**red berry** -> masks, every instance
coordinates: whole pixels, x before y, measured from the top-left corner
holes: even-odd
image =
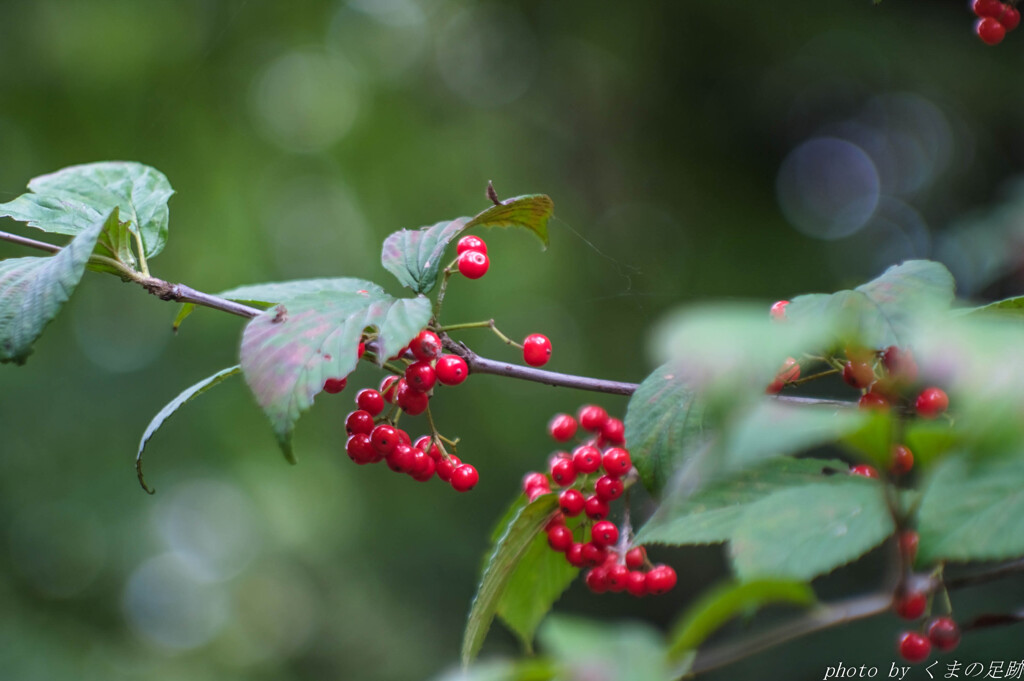
[[[420,414],[426,410],[429,403],[429,396],[425,393],[416,391],[404,381],[401,381],[398,388],[397,395],[397,401],[400,408],[406,413],[412,416]]]
[[[915,560],[917,554],[919,542],[919,534],[913,530],[906,530],[899,533],[898,540],[899,550],[904,557],[907,563],[912,564]]]
[[[628,568],[624,565],[618,564],[612,564],[606,568],[606,582],[608,590],[612,592],[621,592],[627,589],[630,572]]]
[[[1006,29],[997,19],[990,17],[986,17],[978,20],[975,25],[975,31],[979,38],[988,45],[993,46],[1001,42],[1004,38],[1006,33]]]
[[[998,19],[1008,33],[1013,30],[1020,24],[1020,12],[1015,7],[1005,6],[1004,12],[998,18]]]
[[[428,361],[420,360],[406,367],[405,378],[408,386],[416,392],[425,393],[429,392],[434,387],[436,380],[436,374],[434,369]]]
[[[485,242],[479,237],[471,235],[468,235],[461,238],[457,243],[457,254],[461,255],[463,253],[471,250],[487,254],[487,247]]]
[[[588,588],[594,593],[600,594],[607,591],[607,570],[603,567],[595,567],[586,574],[585,581]]]
[[[579,490],[573,489],[567,489],[560,493],[559,498],[559,506],[564,515],[571,517],[575,517],[583,511],[585,504],[585,499],[583,495]]]
[[[630,454],[626,449],[615,447],[607,450],[604,455],[602,461],[603,466],[608,475],[614,477],[620,477],[628,473],[632,466]]]
[[[972,3],[972,9],[977,17],[989,17],[998,18],[1002,13],[1004,8],[1003,3],[998,0],[974,0]]]
[[[609,510],[608,502],[595,495],[586,498],[584,508],[587,516],[595,520],[601,520],[608,516]]]
[[[469,279],[478,279],[486,274],[489,267],[489,259],[487,255],[479,251],[468,250],[462,253],[458,258],[458,269],[461,274]]]
[[[947,394],[942,390],[936,387],[928,387],[921,391],[914,405],[919,416],[926,419],[932,419],[945,412],[949,404],[949,400]]]
[[[573,543],[571,547],[566,552],[566,558],[569,563],[575,567],[580,568],[585,566],[585,562],[583,558],[583,543]]]
[[[866,363],[848,361],[844,366],[842,376],[844,381],[851,386],[858,389],[866,388],[875,381],[875,376],[874,371],[870,365]]]
[[[917,663],[927,659],[931,651],[931,644],[928,638],[917,632],[905,632],[900,635],[898,649],[900,654],[907,662]]]
[[[371,441],[376,451],[385,456],[393,451],[400,442],[397,431],[394,427],[386,424],[380,424],[374,428],[371,434]]]
[[[640,597],[647,594],[647,582],[645,573],[638,571],[630,571],[627,578],[626,591],[634,596]]]
[[[561,458],[551,466],[551,474],[552,480],[560,486],[564,487],[572,484],[576,478],[576,471],[572,460]]]
[[[944,652],[948,652],[956,648],[960,641],[961,634],[957,624],[951,617],[937,617],[930,622],[927,628],[927,634],[930,641],[935,647]]]
[[[577,422],[573,417],[567,414],[557,414],[551,420],[548,425],[548,431],[552,438],[559,442],[564,442],[570,440],[575,434],[577,430]]]
[[[412,446],[412,441],[407,431],[396,427],[396,432],[400,442],[410,446]]]
[[[551,528],[547,533],[548,543],[553,550],[560,552],[567,552],[573,545],[573,533],[564,525],[560,525]]]
[[[377,416],[383,411],[384,405],[384,399],[379,391],[371,389],[363,389],[358,392],[356,396],[356,404],[358,408],[367,412],[372,416]]]
[[[619,419],[609,417],[601,429],[601,435],[608,443],[616,445],[621,445],[625,443],[624,430],[624,423]]]
[[[879,410],[881,411],[889,409],[889,401],[886,397],[879,393],[871,391],[862,395],[858,402],[858,406],[862,409]]]
[[[583,544],[581,551],[581,556],[585,565],[595,566],[603,564],[607,558],[608,554],[605,548],[597,545],[591,541]]]
[[[646,552],[643,546],[639,546],[627,551],[625,558],[625,563],[629,568],[638,569],[642,567],[646,560]]]
[[[429,361],[437,358],[441,353],[442,344],[438,336],[433,332],[428,329],[423,329],[410,344],[410,349],[417,360],[422,361]]]
[[[602,500],[608,502],[618,499],[624,493],[624,485],[620,479],[607,476],[601,476],[595,484],[595,495]]]
[[[878,478],[880,477],[877,469],[869,465],[862,464],[851,467],[850,472],[851,474],[870,478]]]
[[[350,458],[356,463],[362,465],[372,463],[375,459],[376,452],[370,441],[370,437],[364,433],[358,433],[348,438],[346,445],[346,451]]]
[[[545,365],[549,361],[551,354],[551,342],[547,337],[541,334],[531,334],[524,339],[523,346],[523,352],[524,360],[528,365],[537,367]]]
[[[345,388],[347,384],[347,378],[329,378],[324,383],[323,388],[324,392],[331,394],[336,394],[342,392]]]
[[[677,579],[674,569],[666,565],[657,565],[646,574],[646,588],[649,593],[657,595],[663,594],[670,590],[675,586]]]
[[[436,461],[440,459],[442,455],[438,446],[432,440],[431,436],[424,435],[416,440],[414,446],[424,451],[428,456]]]
[[[890,471],[895,475],[903,475],[909,472],[913,468],[914,458],[910,449],[904,445],[897,445],[893,447],[890,465]]]
[[[591,537],[593,542],[599,546],[609,547],[613,545],[618,541],[619,535],[618,529],[615,524],[609,521],[604,520],[593,524]]]
[[[366,342],[359,341],[357,348],[357,359],[361,359],[364,356],[366,348]]]
[[[530,488],[537,486],[541,486],[545,488],[549,488],[548,478],[544,474],[537,472],[530,472],[525,475],[522,482],[522,487],[524,492],[528,492]]]
[[[529,502],[531,503],[541,496],[551,493],[550,488],[545,487],[535,486],[526,491],[526,495]]]
[[[883,353],[882,358],[883,364],[892,378],[899,382],[910,383],[916,381],[918,374],[918,368],[911,350],[903,350],[896,346],[889,346]]]
[[[770,309],[770,316],[772,319],[780,321],[786,319],[786,314],[785,310],[789,303],[789,300],[780,300],[773,304]]]
[[[390,469],[396,472],[405,473],[411,472],[415,467],[415,455],[414,448],[400,441],[385,458],[387,464]]]
[[[550,529],[556,526],[565,526],[565,519],[564,515],[560,512],[555,512],[545,526],[545,532],[550,531]]]
[[[446,482],[450,482],[453,473],[461,464],[460,458],[454,455],[451,455],[446,458],[443,457],[437,464],[437,474],[439,478]]]
[[[395,402],[399,378],[392,375],[384,378],[380,384],[379,391],[387,403],[392,404]]]
[[[893,606],[894,612],[901,617],[905,619],[912,620],[918,619],[925,611],[927,604],[927,598],[925,594],[921,592],[911,591],[899,595],[894,599]]]
[[[578,474],[589,474],[595,472],[600,468],[602,460],[600,451],[596,447],[589,445],[583,445],[574,450],[572,459],[574,464],[575,469]]]
[[[468,376],[468,367],[465,361],[460,357],[456,355],[444,355],[437,361],[435,370],[437,380],[445,385],[452,386],[462,383]]]
[[[601,430],[609,418],[607,412],[599,406],[593,405],[586,405],[581,408],[578,415],[580,425],[586,430],[593,432],[597,432]]]
[[[369,434],[374,430],[374,420],[368,411],[357,410],[350,413],[346,419],[346,430],[349,435],[360,433]]]
[[[410,474],[414,479],[420,482],[425,482],[430,480],[435,474],[437,465],[437,461],[425,453],[422,460],[418,455],[416,458],[416,470]],[[423,451],[417,449],[418,452]]]
[[[800,365],[794,357],[788,357],[784,362],[776,377],[777,380],[781,380],[785,383],[795,381],[800,378],[801,372]]]
[[[455,469],[451,475],[450,484],[456,491],[463,492],[471,490],[477,483],[479,478],[477,470],[471,464],[462,464]]]

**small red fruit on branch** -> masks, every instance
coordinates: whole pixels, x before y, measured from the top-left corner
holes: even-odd
[[[552,349],[550,340],[545,336],[541,334],[531,334],[524,339],[523,346],[523,352],[524,360],[528,365],[536,367],[545,365],[549,360],[551,355]]]

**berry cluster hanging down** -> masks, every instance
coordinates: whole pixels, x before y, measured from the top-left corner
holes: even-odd
[[[976,35],[984,42],[989,45],[999,44],[1005,37],[1007,33],[1015,29],[1020,23],[1020,12],[1015,8],[1016,0],[1009,2],[1000,2],[1000,0],[973,0],[971,6],[973,11],[978,18],[974,28]]]

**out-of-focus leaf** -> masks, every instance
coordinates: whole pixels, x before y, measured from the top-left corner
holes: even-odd
[[[519,196],[504,200],[498,205],[493,206],[483,211],[468,221],[465,228],[483,227],[487,228],[496,227],[504,228],[511,227],[519,227],[527,229],[535,234],[546,248],[549,243],[547,224],[549,219],[553,214],[553,202],[548,195],[533,194]]]
[[[551,616],[541,628],[539,638],[544,651],[563,667],[563,674],[558,678],[571,679],[599,678],[620,681],[667,681],[685,673],[685,669],[670,670],[661,634],[648,625],[638,622],[600,623],[575,617]]]

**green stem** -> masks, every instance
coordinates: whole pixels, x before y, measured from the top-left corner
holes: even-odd
[[[137,256],[141,273],[148,278],[150,275],[141,236],[137,231],[131,231],[135,241],[137,252]]]
[[[823,377],[840,373],[838,369],[829,369],[803,378],[788,382],[788,385],[797,386]]]

